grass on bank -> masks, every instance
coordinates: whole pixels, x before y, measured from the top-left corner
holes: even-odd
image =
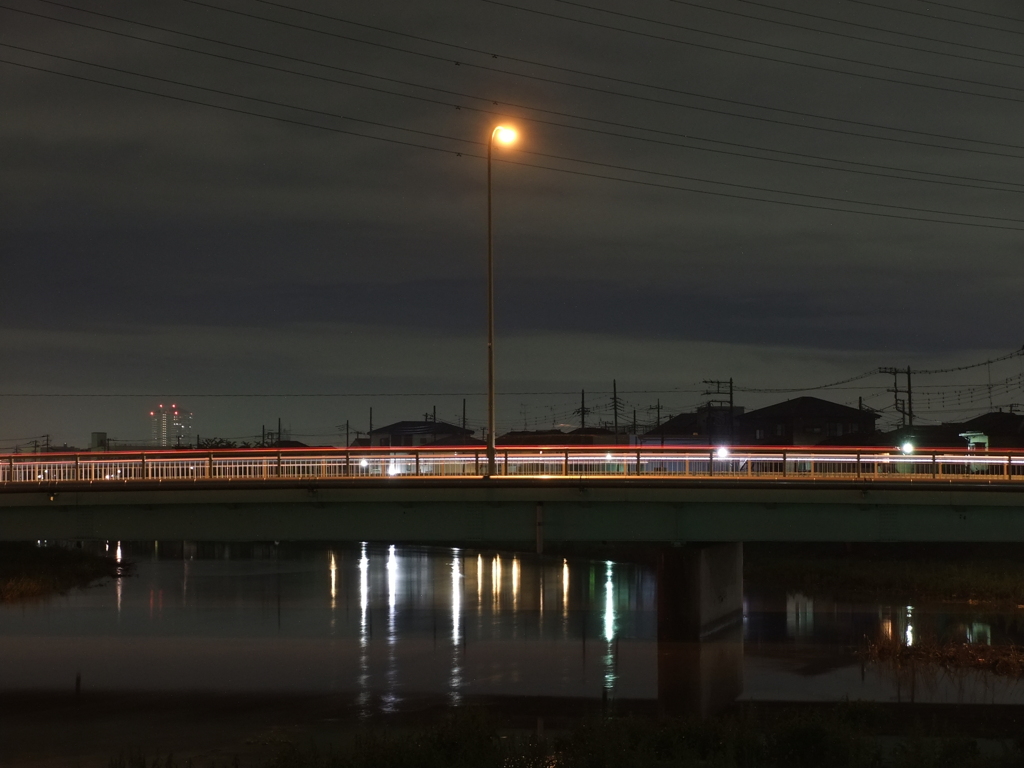
[[[959,768],[1000,768],[1024,765],[1020,741],[982,743],[926,722],[910,724],[910,734],[894,735],[886,710],[875,705],[843,704],[809,709],[780,710],[748,707],[703,722],[631,717],[594,720],[543,738],[527,732],[503,733],[486,713],[475,710],[457,711],[436,725],[401,729],[362,727],[345,744],[327,749],[291,744],[274,754],[241,764],[270,768],[698,768],[922,768],[929,766],[955,766]],[[113,759],[109,768],[211,768],[239,764],[237,760],[201,764],[157,758],[148,763],[140,754],[135,760]]]
[[[1024,605],[1024,551],[999,545],[850,545],[747,545],[745,549],[745,580],[748,586],[760,589],[776,588],[840,600],[877,600],[912,599],[916,601],[960,602],[1014,605]]]
[[[95,581],[106,578],[115,578],[124,572],[125,566],[117,563],[114,558],[62,547],[37,547],[32,543],[0,543],[0,603],[42,598],[54,594],[64,593],[74,588],[87,586]]]

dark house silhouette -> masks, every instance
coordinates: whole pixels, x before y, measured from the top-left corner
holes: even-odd
[[[738,434],[744,408],[739,406],[732,407],[731,412],[728,406],[706,406],[699,407],[695,412],[682,413],[671,417],[660,425],[638,437],[638,442],[644,445],[711,445],[736,443],[732,436]]]
[[[875,425],[878,415],[872,411],[854,408],[818,398],[807,396],[786,401],[745,413],[737,421],[737,443],[751,445],[807,445],[856,443],[848,438],[863,435],[873,440],[876,432]]]
[[[496,446],[535,446],[558,445],[575,446],[598,445],[611,445],[616,444],[616,435],[612,430],[594,427],[580,428],[566,432],[557,429],[537,430],[511,431],[496,438]],[[623,433],[619,435],[619,443],[627,440],[628,436]]]
[[[441,421],[426,420],[428,421],[401,421],[372,430],[369,434],[371,447],[385,447],[389,446],[404,447],[422,446],[434,444],[443,439],[446,441],[445,445],[464,444],[460,441],[469,441],[474,431]],[[451,438],[460,438],[455,442],[447,442]]]
[[[966,449],[969,441],[961,435],[972,433],[985,436],[989,450],[1015,448],[1024,448],[1024,414],[1000,411],[993,411],[962,422],[945,423],[936,425],[925,425],[903,426],[883,435],[881,444],[899,446],[908,441],[918,449],[931,448],[947,448]]]

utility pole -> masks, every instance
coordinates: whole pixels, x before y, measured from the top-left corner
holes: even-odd
[[[585,419],[588,412],[589,414],[589,409],[586,408],[585,403],[585,390],[581,390],[581,406],[579,410],[574,411],[574,415],[579,413],[581,420],[581,429],[585,429]]]
[[[712,410],[713,407],[728,407],[728,430],[730,445],[735,441],[734,418],[734,387],[733,380],[731,377],[728,381],[720,380],[705,380],[701,383],[715,386],[714,390],[709,389],[701,394],[711,397],[708,402],[708,437],[713,438],[713,426],[715,421]],[[728,394],[728,400],[723,399]]]
[[[909,365],[906,370],[907,392],[907,399],[908,421],[910,427],[913,427],[913,416],[912,397],[911,374],[911,369]]]
[[[279,448],[281,447],[282,435],[281,419],[279,416],[278,420],[277,441],[277,447]]]
[[[372,441],[373,421],[373,409],[374,408],[370,407],[369,412],[369,430],[368,434],[369,444],[372,445]]]
[[[656,411],[656,428],[660,427],[661,413],[661,409],[660,398],[657,398],[655,406],[648,406],[647,411],[654,410]],[[661,445],[664,446],[664,433],[661,433]],[[634,412],[634,424],[635,422],[635,410]]]
[[[618,424],[618,419],[620,406],[620,402],[617,393],[617,381],[613,378],[613,395],[612,402],[613,408],[614,430],[616,437],[616,443],[619,431]]]
[[[463,398],[462,407],[462,428],[466,430],[466,400],[467,399]]]
[[[893,367],[879,368],[879,373],[885,373],[892,374],[894,378],[893,390],[894,396],[894,404],[896,412],[901,414],[902,420],[901,426],[913,426],[912,396],[911,377],[911,369],[909,365],[905,370]],[[906,407],[901,407],[900,395],[904,392],[899,388],[898,379],[899,374],[904,374],[906,377],[906,392],[907,398],[904,404]]]

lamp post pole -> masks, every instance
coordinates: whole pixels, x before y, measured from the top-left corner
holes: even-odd
[[[486,477],[493,477],[496,472],[495,387],[494,347],[494,291],[493,268],[493,228],[492,205],[492,157],[494,143],[496,139],[503,144],[511,144],[517,139],[517,131],[500,125],[493,128],[488,139],[487,150],[487,323],[488,330],[487,345],[488,388],[487,463]]]

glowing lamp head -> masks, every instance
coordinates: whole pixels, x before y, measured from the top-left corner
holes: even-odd
[[[503,126],[497,126],[494,130],[492,136],[497,143],[504,145],[510,145],[516,142],[518,138],[518,133],[514,128]]]
[[[914,446],[911,442],[907,441],[902,444],[901,449],[902,453],[906,455],[912,454],[914,450]]]
[[[729,449],[724,446],[718,448],[716,452],[717,458],[722,459],[728,458],[729,454]]]

